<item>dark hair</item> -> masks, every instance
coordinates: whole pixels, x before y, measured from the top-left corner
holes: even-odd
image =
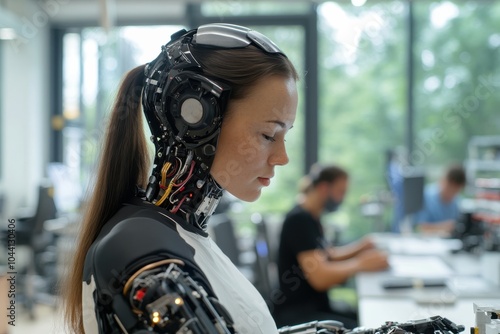
[[[144,185],[149,174],[150,165],[142,123],[141,94],[144,79],[144,64],[128,72],[122,81],[110,118],[93,192],[90,197],[84,216],[74,258],[62,291],[64,299],[65,320],[72,333],[84,334],[82,314],[82,281],[85,257],[91,245],[106,222],[112,217],[127,198],[133,195],[137,185]],[[277,54],[266,54],[253,46],[241,49],[223,50],[211,50],[196,48],[192,51],[203,68],[205,75],[230,83],[232,87],[230,99],[241,99],[248,94],[249,89],[268,76],[276,75],[298,79],[297,73],[291,62],[284,56]]]
[[[280,54],[266,54],[263,57],[263,51],[254,46],[249,46],[244,49],[232,49],[216,50],[193,46],[191,50],[193,54],[203,68],[204,74],[210,77],[223,80],[230,84],[231,88],[231,100],[236,100],[245,97],[250,89],[259,82],[269,76],[276,75],[286,78],[291,78],[297,81],[299,77],[292,63],[287,58]]]
[[[321,183],[325,182],[329,183],[333,183],[340,179],[347,179],[348,175],[347,171],[340,167],[335,165],[322,165],[318,163],[312,165],[309,172],[301,181],[299,187],[299,191],[302,193],[306,193]]]
[[[451,183],[460,186],[465,186],[466,182],[466,174],[464,168],[460,165],[453,165],[449,167],[448,168],[445,175],[446,180]]]

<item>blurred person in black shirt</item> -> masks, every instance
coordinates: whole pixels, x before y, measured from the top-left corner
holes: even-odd
[[[335,247],[326,240],[321,222],[321,214],[336,211],[344,199],[348,186],[348,173],[341,168],[333,165],[324,166],[314,165],[301,186],[301,195],[296,206],[286,215],[281,233],[278,259],[279,281],[279,288],[282,295],[275,307],[275,319],[278,325],[283,324],[291,325],[316,320],[335,320],[343,322],[346,328],[353,328],[357,326],[357,314],[342,314],[331,307],[327,291],[331,288],[343,283],[358,272],[365,271],[378,271],[388,268],[387,256],[376,249],[371,239],[367,237],[353,243],[339,247]]]

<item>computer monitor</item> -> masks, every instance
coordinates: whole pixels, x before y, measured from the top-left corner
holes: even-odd
[[[405,216],[413,214],[419,212],[423,208],[424,202],[424,192],[425,178],[424,174],[420,171],[416,170],[412,170],[403,174],[403,202],[404,214]]]

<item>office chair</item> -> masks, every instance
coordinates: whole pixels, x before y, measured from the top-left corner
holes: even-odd
[[[55,247],[56,238],[54,234],[49,232],[44,229],[44,225],[45,221],[56,218],[57,211],[53,196],[53,187],[41,185],[38,190],[38,202],[34,216],[30,217],[22,217],[16,219],[16,246],[26,246],[29,250],[29,261],[25,269],[19,272],[19,291],[16,297],[20,303],[26,308],[31,319],[35,319],[34,310],[34,306],[39,303],[55,305],[54,294],[56,279],[55,269],[56,265],[56,251]]]
[[[237,244],[237,240],[232,221],[229,216],[225,213],[219,213],[211,216],[209,225],[212,230],[214,239],[216,243],[223,252],[233,263],[237,267],[241,265],[240,258],[240,251]]]
[[[256,227],[256,236],[254,245],[254,249],[256,257],[255,266],[255,280],[254,285],[268,304],[272,302],[272,293],[279,285],[277,263],[277,243],[279,242],[279,238],[271,239],[267,222],[261,215],[256,213],[252,215],[251,219]],[[271,311],[273,310],[272,305],[268,305]]]

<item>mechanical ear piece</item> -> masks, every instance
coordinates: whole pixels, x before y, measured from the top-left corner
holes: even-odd
[[[163,94],[161,104],[161,109],[170,111],[168,112],[158,112],[163,124],[169,124],[171,128],[172,134],[176,139],[184,144],[187,148],[192,149],[203,145],[217,136],[220,130],[223,114],[229,94],[229,86],[214,81],[202,75],[188,71],[178,73],[174,73],[172,79],[175,85],[171,85]]]
[[[205,76],[200,66],[191,52],[191,40],[195,31],[190,31],[180,36],[162,48],[162,52],[154,61],[147,65],[145,71],[146,77],[143,96],[143,108],[152,133],[152,140],[156,149],[154,165],[145,193],[146,200],[168,209],[174,213],[182,213],[202,229],[206,226],[206,219],[214,210],[223,191],[210,176],[210,168],[214,158],[219,133],[221,128],[223,115],[230,93],[230,88],[227,84],[219,82]]]

